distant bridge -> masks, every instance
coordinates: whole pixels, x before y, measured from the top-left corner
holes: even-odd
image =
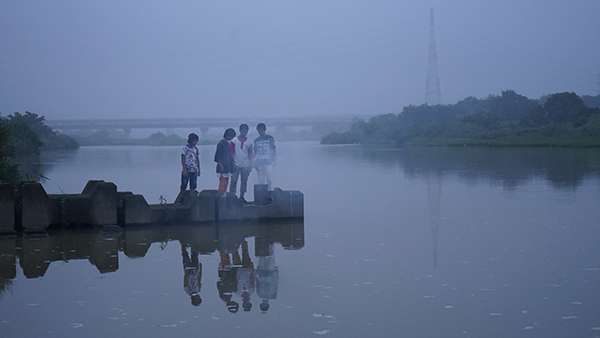
[[[133,129],[160,129],[173,130],[179,128],[191,129],[196,128],[204,134],[211,128],[233,128],[237,130],[241,123],[247,123],[252,130],[259,123],[265,123],[268,129],[274,128],[287,129],[294,127],[309,127],[313,128],[317,126],[334,129],[348,127],[348,129],[355,118],[351,116],[308,116],[306,117],[297,117],[285,118],[277,117],[248,119],[248,118],[148,118],[122,119],[82,119],[46,120],[46,125],[56,131],[64,132],[82,130],[99,130],[122,129],[128,136]]]

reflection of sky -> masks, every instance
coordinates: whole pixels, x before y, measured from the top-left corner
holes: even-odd
[[[485,149],[481,151],[458,148],[383,151],[357,147],[331,147],[308,143],[279,143],[275,186],[303,191],[305,200],[305,247],[294,252],[275,246],[280,282],[277,296],[267,314],[259,314],[257,301],[252,311],[230,314],[216,292],[218,256],[203,254],[202,305],[193,308],[183,290],[181,259],[178,243],[169,242],[164,249],[154,242],[144,258],[131,259],[119,253],[119,271],[102,275],[86,261],[53,262],[44,277],[30,281],[19,274],[12,293],[5,293],[0,301],[0,316],[11,323],[0,323],[0,334],[19,326],[20,330],[36,330],[33,325],[24,325],[24,318],[41,318],[47,329],[69,336],[79,333],[124,335],[131,331],[164,336],[202,332],[232,336],[246,331],[260,337],[282,332],[291,337],[303,337],[325,332],[330,336],[396,336],[400,331],[408,336],[484,336],[492,332],[509,338],[534,333],[538,336],[587,336],[596,328],[600,268],[598,264],[600,233],[597,227],[600,211],[595,205],[600,198],[594,156],[587,156],[588,164],[575,189],[559,189],[546,177],[551,168],[562,168],[556,157],[568,158],[570,152],[550,149],[547,158],[538,149]],[[98,156],[106,161],[113,157],[123,164],[104,163],[120,191],[123,185],[135,192],[150,191],[150,195],[177,190],[178,166],[165,161],[176,148],[137,148],[129,161],[120,153]],[[48,176],[60,185],[68,167],[103,179],[101,164],[70,161],[64,166],[56,163]],[[203,185],[216,187],[217,180],[211,159],[215,147],[203,148]],[[513,174],[502,174],[502,167],[525,173],[514,190],[500,184]],[[433,263],[432,216],[437,217],[437,268]],[[512,152],[520,154],[512,166],[499,163]],[[586,159],[582,154],[598,154],[594,150],[572,151],[574,158]],[[481,171],[477,178],[466,180],[460,173]],[[69,325],[83,323],[78,332]],[[47,317],[40,315],[58,308]],[[253,259],[253,241],[249,241]]]

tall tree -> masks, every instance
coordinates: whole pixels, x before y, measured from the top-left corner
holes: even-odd
[[[583,124],[592,113],[592,109],[586,106],[581,98],[573,92],[565,92],[551,95],[545,103],[544,106],[548,119],[557,123],[563,123],[572,122],[575,126]]]
[[[537,105],[536,101],[530,99],[525,96],[518,94],[512,90],[502,91],[501,96],[494,96],[490,98],[490,113],[498,117],[503,120],[513,121],[518,120],[530,113],[533,108]]]

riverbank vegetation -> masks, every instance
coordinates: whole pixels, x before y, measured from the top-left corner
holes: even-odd
[[[133,138],[127,137],[123,134],[117,134],[105,129],[97,131],[90,135],[74,136],[78,143],[83,146],[94,146],[133,145],[137,146],[141,145],[156,146],[163,146],[186,145],[186,139],[184,139],[175,134],[167,135],[160,132],[157,132],[145,138]]]
[[[15,186],[22,180],[37,180],[44,175],[37,171],[32,164],[38,163],[38,157],[43,151],[61,149],[77,149],[80,145],[71,137],[54,131],[45,124],[45,118],[36,114],[28,112],[21,114],[17,112],[6,117],[0,116],[0,180],[9,182]]]
[[[358,120],[353,123],[349,131],[342,133],[332,133],[322,138],[321,144],[377,144],[393,146],[466,146],[552,146],[575,147],[600,147],[600,95],[580,97],[574,93],[558,93],[533,100],[507,89],[499,96],[491,95],[483,99],[469,97],[454,104],[444,105],[435,105],[405,106],[400,114],[377,115],[367,121]]]
[[[45,117],[29,112],[22,114],[17,112],[5,118],[12,131],[12,144],[17,155],[39,155],[41,151],[64,149],[76,149],[80,146],[73,137],[54,131],[45,124]]]

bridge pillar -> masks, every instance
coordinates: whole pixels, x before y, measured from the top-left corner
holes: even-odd
[[[200,128],[201,133],[201,137],[200,138],[202,139],[206,139],[207,133],[209,129],[209,128],[210,127],[204,126]]]

